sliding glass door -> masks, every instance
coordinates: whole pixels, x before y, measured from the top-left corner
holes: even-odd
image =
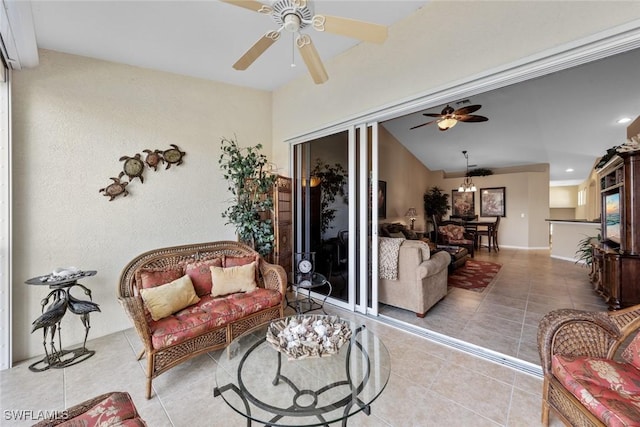
[[[315,297],[322,298],[330,292],[328,299],[330,303],[352,310],[377,313],[377,281],[371,281],[378,276],[370,273],[377,270],[377,241],[377,225],[378,199],[370,196],[378,193],[376,165],[378,157],[371,154],[377,153],[377,124],[350,127],[342,131],[293,144],[292,167],[295,209],[294,224],[294,253],[313,253],[315,264],[315,272],[324,275],[331,284],[331,288],[318,288]]]

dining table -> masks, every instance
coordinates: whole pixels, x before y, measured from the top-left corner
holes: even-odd
[[[488,236],[488,242],[487,246],[490,253],[493,245],[495,248],[495,239],[493,238],[495,230],[496,221],[491,221],[473,220],[471,221],[465,221],[464,224],[466,230],[476,232],[479,230],[486,231]],[[478,238],[479,237],[476,233],[477,246],[479,250],[479,242]]]

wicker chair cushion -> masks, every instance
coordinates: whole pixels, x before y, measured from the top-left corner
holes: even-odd
[[[182,267],[169,267],[165,268],[142,268],[135,272],[137,289],[144,289],[163,285],[171,282],[183,276],[184,274]]]
[[[209,295],[203,295],[199,302],[161,320],[149,322],[153,347],[159,349],[178,344],[190,338],[195,337],[218,327],[222,327],[249,314],[254,313],[262,309],[280,304],[283,297],[276,291],[259,288],[251,292],[234,294],[223,297],[213,297]]]
[[[552,371],[554,375],[565,387],[572,394],[592,413],[602,421],[606,426],[619,427],[639,426],[640,417],[640,371],[630,364],[618,362],[608,359],[585,357],[566,357],[555,354],[552,358]]]
[[[213,285],[211,295],[215,297],[240,292],[246,292],[251,291],[257,288],[257,284],[255,279],[256,275],[256,263],[252,262],[246,265],[242,265],[224,268],[214,266],[210,267]]]
[[[633,340],[631,342],[626,348],[621,355],[623,359],[634,366],[638,369],[640,369],[640,333],[637,333]]]
[[[464,240],[465,227],[453,224],[447,224],[438,228],[440,233],[446,236],[449,241],[456,240]]]
[[[125,420],[115,425],[114,427],[147,427],[147,425],[140,417],[136,417],[136,418]]]
[[[197,295],[202,296],[211,293],[212,287],[212,279],[209,267],[212,266],[222,267],[223,263],[222,258],[214,258],[212,259],[186,264],[184,273],[190,277]]]
[[[69,427],[83,426],[81,427],[98,426],[107,426],[123,425],[119,423],[128,420],[138,418],[138,414],[133,402],[129,394],[125,392],[115,392],[82,414],[72,419],[58,425],[60,426]],[[123,424],[126,425],[147,425],[143,422],[140,424]]]

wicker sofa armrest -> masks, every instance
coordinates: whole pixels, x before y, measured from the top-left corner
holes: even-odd
[[[603,358],[610,357],[617,349],[623,338],[623,333],[620,328],[611,318],[610,314],[606,312],[592,312],[570,309],[553,310],[545,315],[539,323],[537,339],[543,372],[549,375],[551,371],[551,360],[553,355],[599,357]]]
[[[260,263],[260,271],[262,276],[265,289],[270,289],[275,290],[281,293],[284,301],[284,297],[286,293],[287,283],[287,278],[286,273],[283,267],[279,265],[268,263],[262,259]]]
[[[132,321],[135,328],[146,349],[152,349],[151,335],[151,331],[149,328],[147,321],[143,302],[141,296],[129,297],[118,296],[119,301],[126,313]]]

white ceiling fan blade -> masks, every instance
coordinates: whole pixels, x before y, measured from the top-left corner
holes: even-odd
[[[318,84],[322,84],[328,80],[328,76],[318,53],[313,44],[310,37],[306,35],[301,35],[296,39],[296,43],[299,49],[301,55],[313,79],[314,83]]]
[[[239,70],[245,70],[276,41],[280,38],[280,33],[276,31],[271,31],[258,40],[233,66],[234,69]]]
[[[315,15],[312,20],[312,27],[318,31],[324,31],[370,42],[378,43],[382,43],[386,40],[388,31],[386,26],[352,19],[326,15]]]
[[[257,1],[253,0],[219,0],[222,2],[230,4],[261,13],[269,14],[272,13],[272,8]]]

